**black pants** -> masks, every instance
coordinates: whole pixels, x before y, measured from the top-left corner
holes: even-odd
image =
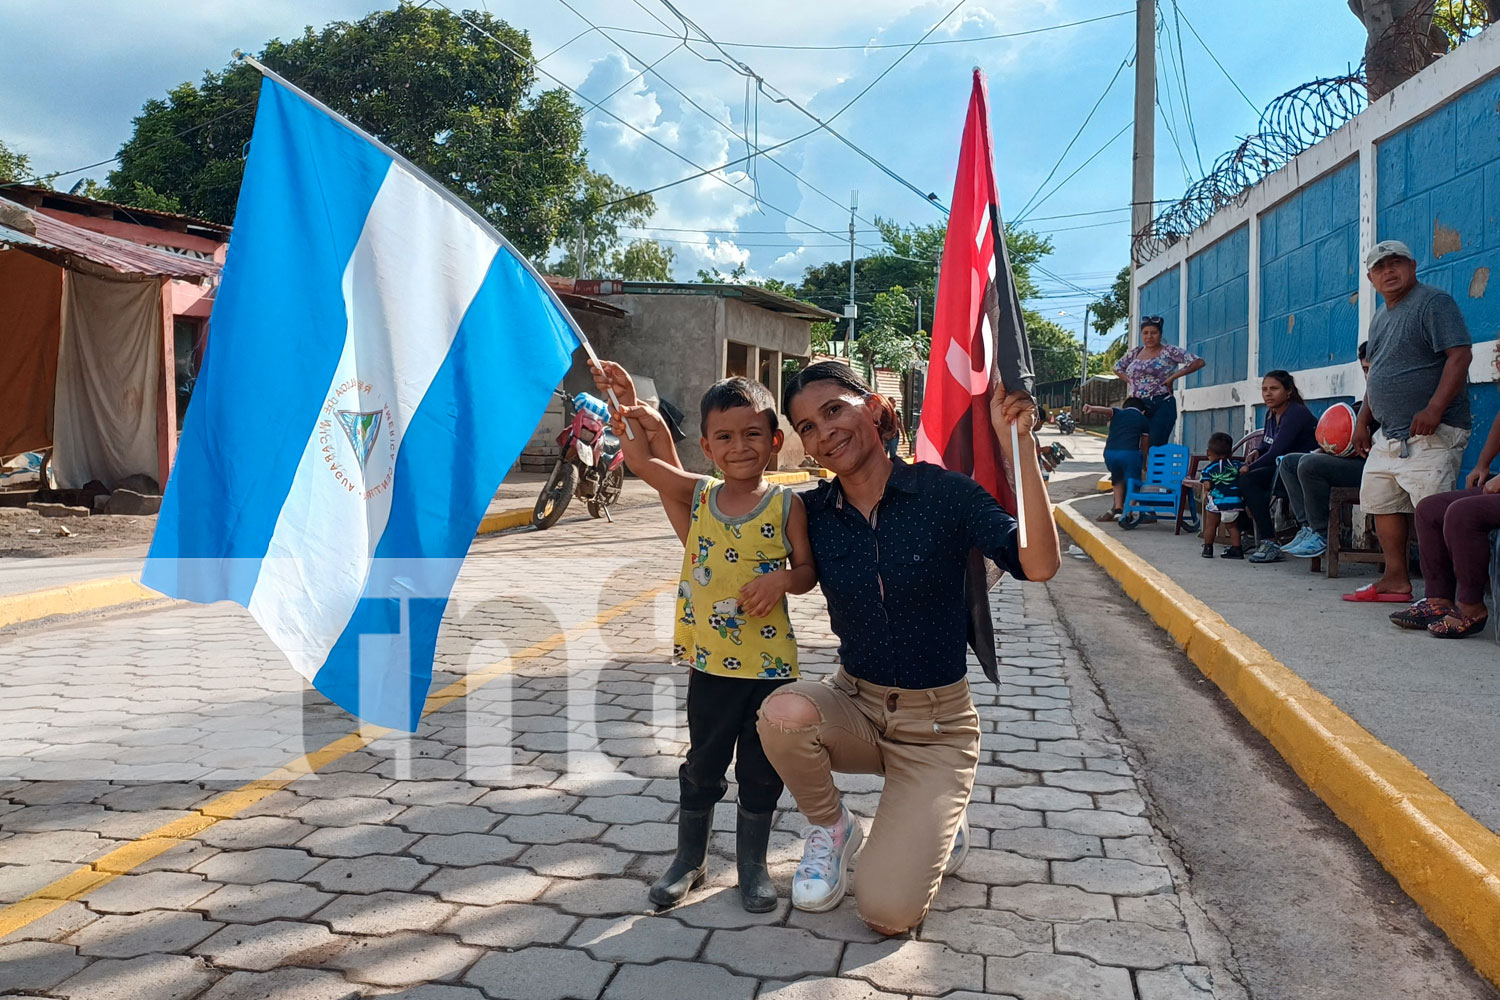
[[[1270,508],[1270,504],[1276,483],[1277,469],[1273,467],[1261,468],[1241,473],[1239,477],[1239,488],[1247,509],[1253,518],[1257,543],[1276,540]]]
[[[725,795],[728,785],[725,776],[732,757],[735,762],[735,774],[739,789],[739,804],[753,814],[773,812],[785,785],[765,755],[756,729],[757,713],[762,702],[775,689],[788,683],[791,679],[762,679],[718,676],[695,670],[690,672],[687,700],[687,716],[690,740],[687,756],[679,770],[680,807],[685,810],[710,810]]]

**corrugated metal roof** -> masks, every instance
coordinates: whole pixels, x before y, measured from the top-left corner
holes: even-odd
[[[0,197],[0,204],[11,210],[8,214],[22,213],[34,229],[34,234],[9,226],[0,225],[0,242],[22,249],[42,251],[61,256],[66,264],[68,257],[77,257],[122,273],[161,276],[189,279],[217,276],[221,270],[218,263],[168,252],[83,229],[47,215],[29,210],[15,202]]]

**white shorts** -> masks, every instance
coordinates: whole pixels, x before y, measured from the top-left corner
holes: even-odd
[[[1360,489],[1360,505],[1365,514],[1410,514],[1424,498],[1454,489],[1463,453],[1471,431],[1443,424],[1431,435],[1409,438],[1407,458],[1400,457],[1402,441],[1389,439],[1382,432],[1377,431],[1363,471]]]

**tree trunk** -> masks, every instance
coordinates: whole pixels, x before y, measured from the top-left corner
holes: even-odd
[[[1371,102],[1385,95],[1447,51],[1446,38],[1432,26],[1435,0],[1348,0],[1348,5],[1368,31],[1365,51],[1367,94]]]

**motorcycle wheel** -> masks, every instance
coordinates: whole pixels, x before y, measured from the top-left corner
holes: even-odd
[[[561,458],[555,466],[534,507],[532,523],[535,530],[545,530],[554,524],[561,518],[574,494],[578,474],[572,463]]]
[[[594,518],[604,517],[605,507],[614,505],[618,500],[622,492],[624,475],[623,468],[618,468],[607,473],[598,490],[596,497],[589,500],[587,505],[589,514]]]

